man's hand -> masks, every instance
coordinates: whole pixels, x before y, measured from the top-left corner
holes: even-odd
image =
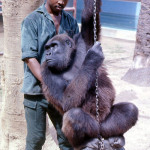
[[[29,58],[25,59],[25,61],[28,66],[35,77],[42,83],[41,69],[41,67],[39,63],[36,58]]]

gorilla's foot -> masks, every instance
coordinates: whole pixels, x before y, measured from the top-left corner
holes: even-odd
[[[81,146],[77,148],[73,149],[76,150],[98,150],[99,140],[98,138],[95,138],[87,142]]]
[[[111,137],[107,139],[109,142],[109,143],[113,149],[121,150],[125,149],[123,147],[125,144],[125,140],[123,136],[119,136],[115,137]],[[122,148],[124,149],[121,149]]]
[[[106,139],[102,142],[104,142],[104,149],[102,150],[126,150],[122,147],[125,145],[125,140],[123,136],[119,136],[117,137],[113,137]],[[81,146],[77,148],[73,149],[76,150],[99,150],[99,144],[100,140],[97,138],[95,138],[87,142]]]
[[[121,148],[115,150],[125,150],[125,148],[123,147]]]

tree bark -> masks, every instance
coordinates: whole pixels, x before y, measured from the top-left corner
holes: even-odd
[[[22,85],[23,77],[23,65],[21,59],[21,42],[20,38],[21,32],[21,23],[25,16],[38,7],[42,2],[42,0],[3,0],[2,3],[3,14],[4,30],[4,53],[1,73],[2,91],[3,95],[2,102],[1,119],[0,117],[1,125],[0,123],[1,127],[0,126],[1,132],[1,141],[0,150],[23,150],[25,149],[26,127],[23,104],[23,94],[21,94],[20,90]]]
[[[141,0],[141,8],[138,25],[136,40],[136,44],[134,54],[133,60],[133,64],[132,68],[128,70],[128,71],[122,79],[131,83],[141,86],[150,86],[150,0]]]
[[[144,68],[150,66],[150,0],[142,0],[141,3],[141,10],[139,20],[137,32],[137,37],[135,50],[134,57],[134,68]]]

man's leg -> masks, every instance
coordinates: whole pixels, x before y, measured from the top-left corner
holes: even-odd
[[[59,145],[59,148],[62,150],[73,150],[73,149],[69,143],[67,139],[64,135],[62,131],[61,132],[62,122],[62,117],[58,111],[51,105],[49,105],[48,112],[50,118],[55,128],[57,133],[57,137]]]
[[[46,122],[46,109],[42,107],[39,103],[40,99],[40,96],[30,96],[25,95],[24,103],[25,109],[25,114],[27,125],[27,129],[26,146],[26,150],[41,150],[43,145],[45,141]]]

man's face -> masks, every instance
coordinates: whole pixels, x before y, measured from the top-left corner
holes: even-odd
[[[69,0],[47,0],[47,3],[50,8],[52,12],[52,13],[56,14],[55,13],[57,14],[61,12],[63,10],[61,9],[65,9],[63,8],[67,5],[68,1]]]

